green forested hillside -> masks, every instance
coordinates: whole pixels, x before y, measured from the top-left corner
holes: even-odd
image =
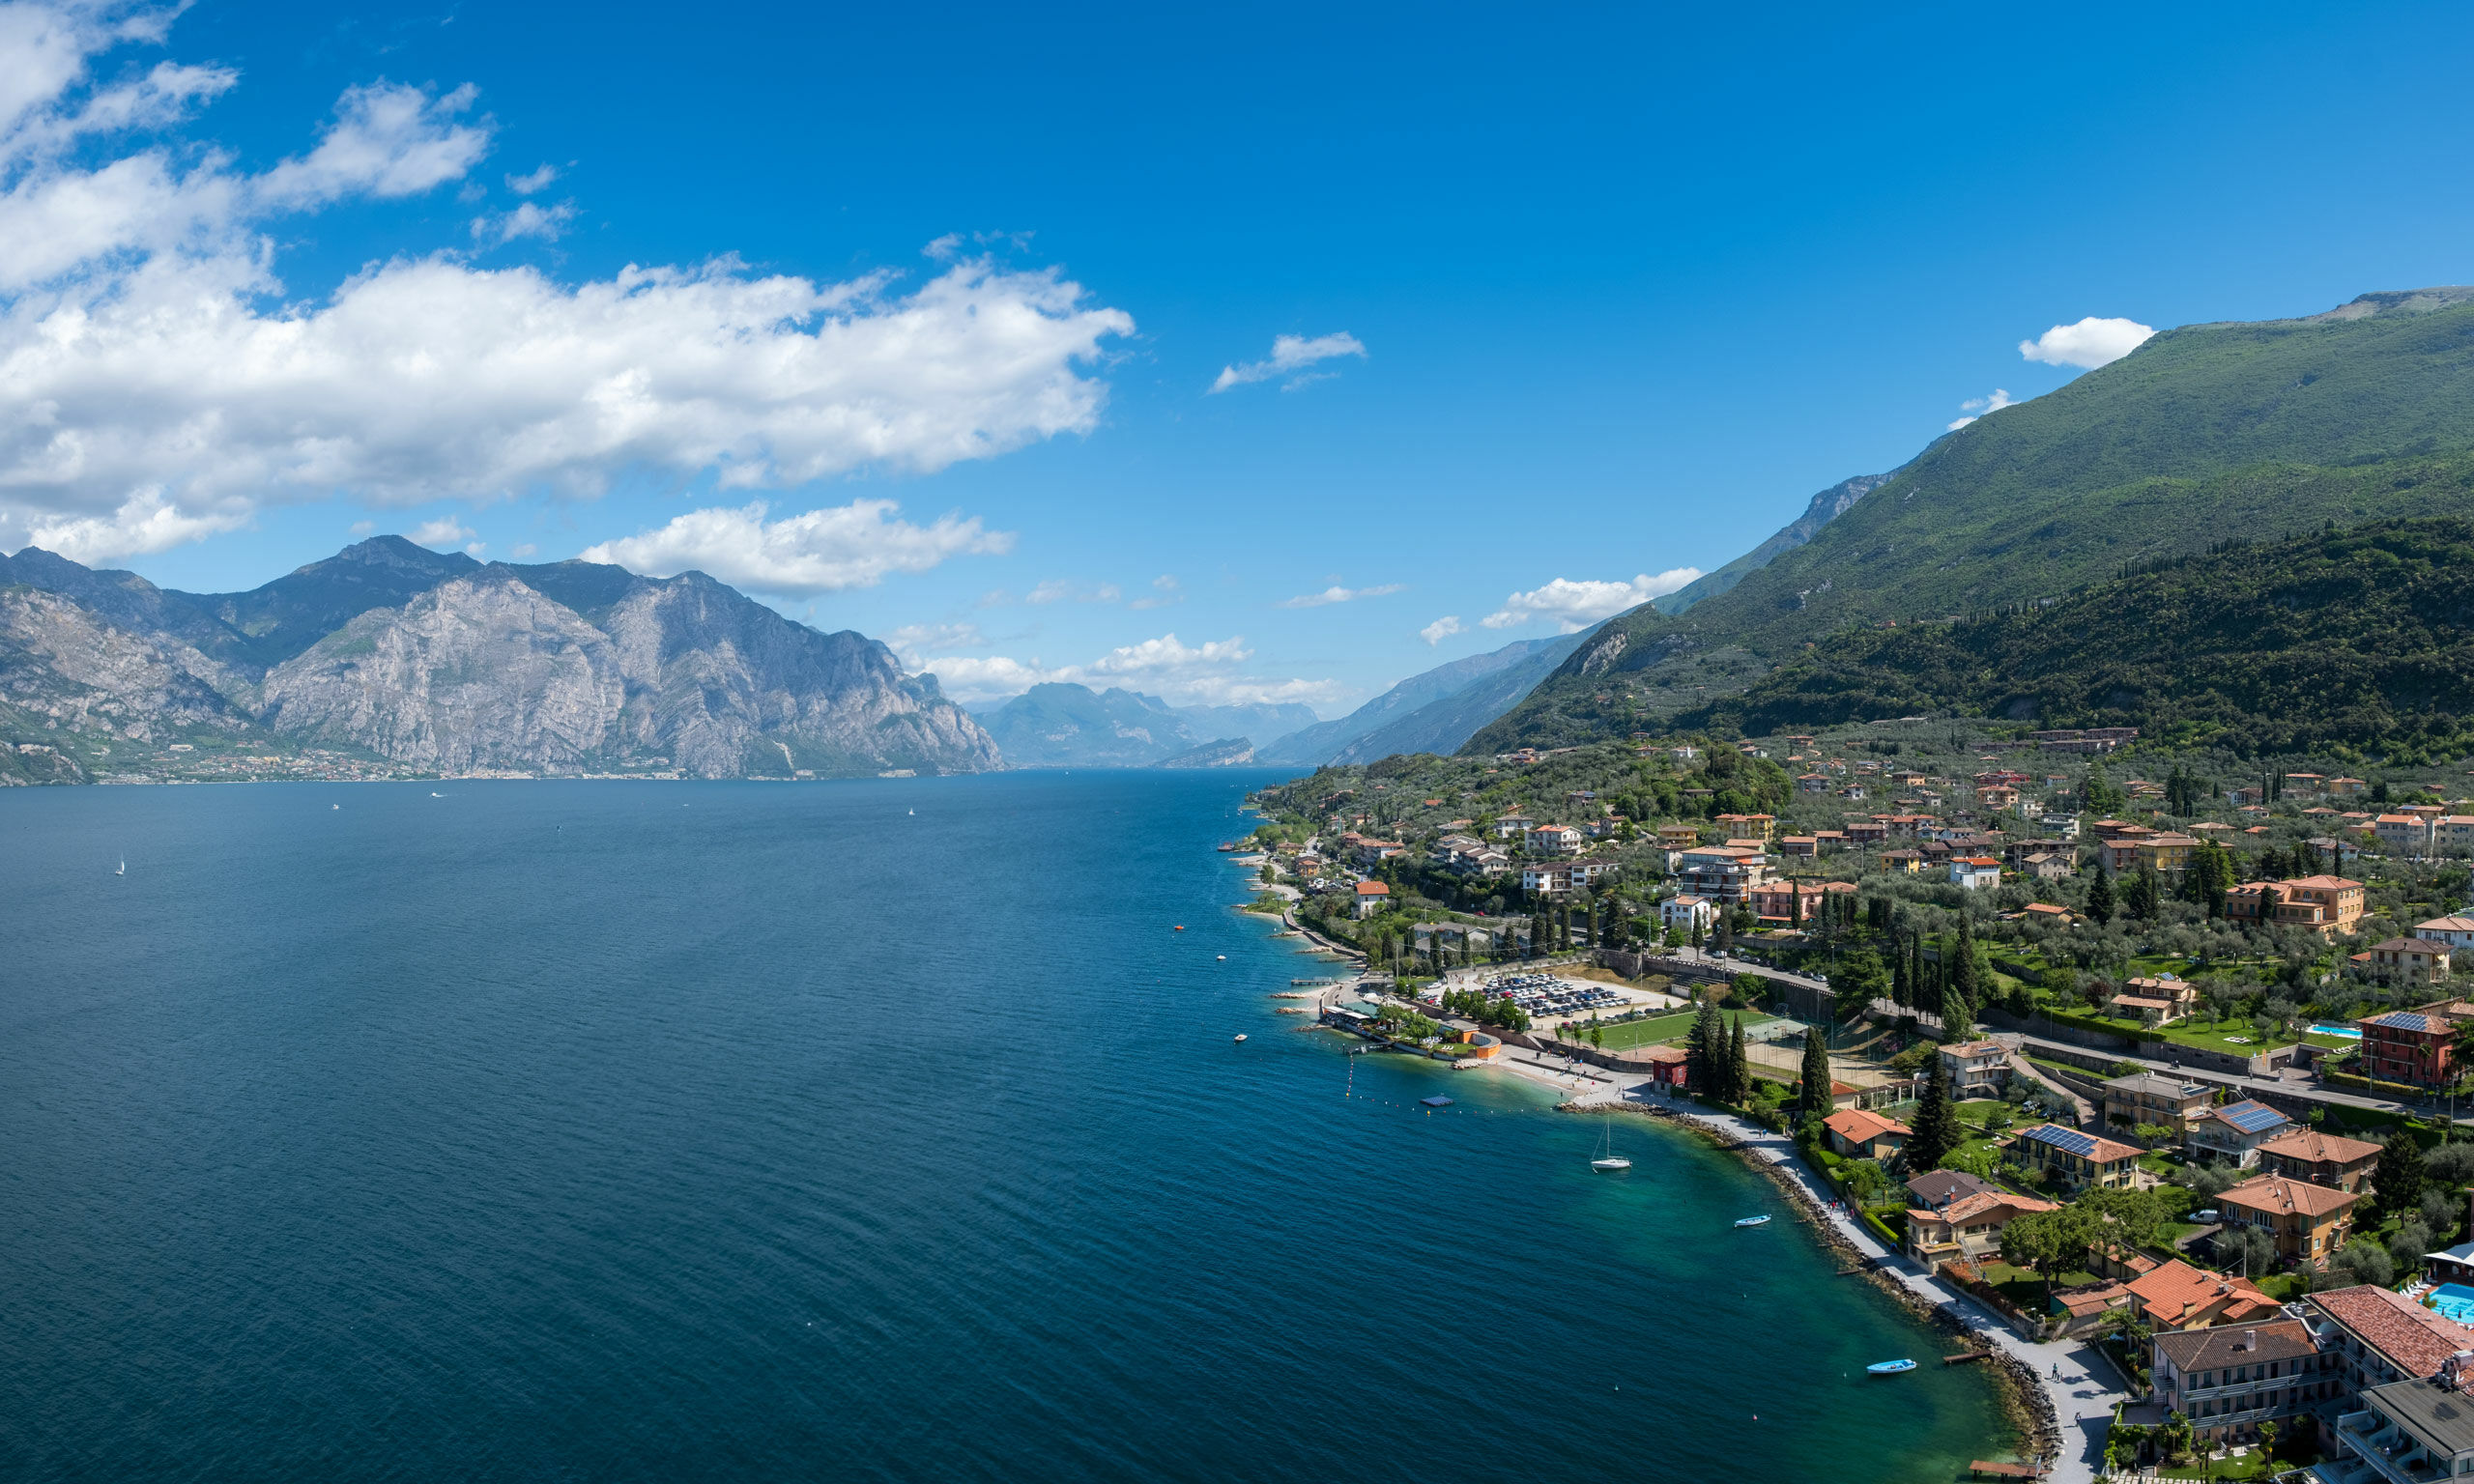
[[[2265,755],[2373,746],[2403,762],[2474,754],[2474,520],[2457,517],[2373,524],[2166,561],[2043,605],[1972,619],[1849,630],[1772,671],[1742,694],[1683,715],[1683,723],[1755,734],[1942,710],[2052,727],[2136,726],[2147,736]]]
[[[1977,612],[2063,594],[2141,560],[2198,553],[2231,536],[2269,537],[2346,524],[2474,510],[2474,289],[2376,296],[2309,320],[2186,327],[2159,334],[2132,355],[2047,395],[1990,414],[1945,437],[1814,536],[1725,592],[1670,618],[1645,607],[1616,619],[1510,713],[1478,734],[1468,751],[1576,741],[1653,724],[1741,685],[1826,635],[1856,625]]]

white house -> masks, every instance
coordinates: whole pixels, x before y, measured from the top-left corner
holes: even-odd
[[[1585,838],[1578,829],[1566,825],[1550,824],[1537,827],[1528,832],[1527,846],[1532,854],[1562,854],[1576,853],[1582,846]]]
[[[2000,883],[2001,868],[1999,859],[1991,857],[1955,857],[1949,863],[1950,880],[1964,889],[1971,891],[1998,887]]]
[[[1388,905],[1390,890],[1386,883],[1376,880],[1357,882],[1355,887],[1356,906],[1356,917],[1361,920],[1371,917]]]
[[[2412,935],[2418,938],[2445,942],[2455,949],[2474,949],[2474,916],[2458,915],[2432,919],[2418,925]]]
[[[1716,904],[1703,897],[1687,893],[1665,899],[1660,904],[1661,926],[1671,928],[1681,928],[1687,933],[1706,931],[1714,926]]]

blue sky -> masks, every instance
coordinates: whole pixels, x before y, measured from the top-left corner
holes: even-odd
[[[1838,478],[1892,468],[1996,389],[2024,400],[2079,372],[2022,358],[2021,342],[2090,317],[2150,326],[2312,313],[2363,292],[2469,279],[2467,40],[2453,10],[2292,8],[1677,12],[1403,8],[755,8],[684,17],[673,8],[243,6],[207,0],[185,13],[0,6],[0,550],[32,540],[187,588],[247,587],[376,529],[519,560],[593,554],[659,572],[699,564],[813,623],[882,636],[971,695],[1057,674],[1193,699],[1302,699],[1332,714],[1412,671],[1583,618],[1741,553]]]

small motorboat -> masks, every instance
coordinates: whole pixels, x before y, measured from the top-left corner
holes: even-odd
[[[1249,1039],[1245,1033],[1238,1033],[1233,1038],[1233,1042],[1244,1042]]]
[[[1226,961],[1226,955],[1216,956],[1217,961]]]
[[[1917,1362],[1912,1358],[1901,1358],[1873,1363],[1865,1367],[1868,1374],[1878,1376],[1896,1374],[1917,1369]]]
[[[1769,1223],[1772,1218],[1769,1213],[1738,1219],[1734,1224],[1737,1228],[1747,1228],[1756,1227]]]

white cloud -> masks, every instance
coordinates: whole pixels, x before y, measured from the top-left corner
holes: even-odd
[[[802,595],[875,585],[888,573],[926,571],[951,556],[967,554],[1001,554],[1012,548],[1013,533],[985,531],[978,518],[947,514],[926,527],[892,518],[900,506],[887,499],[863,499],[767,522],[767,506],[761,501],[739,508],[703,508],[677,516],[662,528],[590,546],[578,555],[582,560],[614,563],[648,576],[669,577],[693,568],[731,585],[774,594]]]
[[[1553,619],[1566,634],[1687,585],[1702,575],[1698,568],[1680,567],[1653,576],[1644,573],[1627,582],[1557,579],[1531,591],[1510,593],[1502,609],[1481,620],[1486,628],[1502,629],[1539,618]]]
[[[470,225],[475,242],[484,246],[502,245],[523,238],[534,238],[547,242],[556,242],[576,214],[572,204],[564,203],[547,208],[527,200],[505,214],[477,216]]]
[[[1436,620],[1419,631],[1422,638],[1431,646],[1438,644],[1442,640],[1465,632],[1461,620],[1455,615],[1447,615]]]
[[[456,546],[474,540],[477,533],[461,524],[455,516],[446,514],[415,527],[405,537],[416,545],[437,548]]]
[[[1971,424],[1982,414],[2015,405],[2006,389],[1997,388],[1990,396],[1966,400],[1961,405],[1963,412],[1969,414],[1949,423],[1944,431],[1954,431]]]
[[[925,661],[912,671],[935,674],[941,689],[956,699],[965,701],[990,700],[1019,695],[1038,683],[1079,682],[1082,672],[1075,667],[1045,668],[1035,659],[1026,663],[1004,657],[982,658],[950,656]]]
[[[535,544],[527,542],[516,545],[510,551],[510,556],[519,560],[528,560],[537,555],[538,549]]]
[[[1318,362],[1343,357],[1365,357],[1368,352],[1353,334],[1340,332],[1310,338],[1292,335],[1277,335],[1268,360],[1225,366],[1209,389],[1209,394],[1221,393],[1236,385],[1279,378],[1302,372]],[[1287,384],[1291,388],[1317,378],[1297,377]]]
[[[519,195],[532,195],[543,189],[560,178],[561,172],[552,164],[545,162],[532,171],[521,176],[509,175],[504,177],[506,186]]]
[[[350,533],[357,537],[367,537],[376,530],[376,522],[368,520],[353,522],[349,528]]]
[[[1096,674],[1132,676],[1162,675],[1189,677],[1202,671],[1221,669],[1252,658],[1240,636],[1223,641],[1208,641],[1198,646],[1186,646],[1173,632],[1132,645],[1117,647],[1094,662],[1089,669]]]
[[[949,622],[905,625],[883,636],[884,641],[914,672],[923,668],[925,655],[949,650],[984,647],[987,640],[975,624]]]
[[[1335,585],[1320,592],[1293,597],[1280,601],[1273,606],[1283,609],[1303,609],[1344,603],[1360,599],[1386,596],[1405,590],[1405,584],[1391,584],[1356,589],[1351,589]]]
[[[1031,605],[1045,605],[1069,601],[1088,604],[1115,602],[1122,597],[1122,589],[1114,584],[1087,585],[1064,579],[1050,579],[1038,584],[1022,600]]]
[[[233,501],[203,513],[183,511],[164,499],[158,487],[137,491],[106,516],[51,516],[29,525],[26,543],[91,566],[129,556],[156,553],[246,526],[252,517],[245,506]]]
[[[2035,340],[2020,342],[2020,352],[2027,360],[2082,368],[2098,368],[2128,355],[2155,333],[2152,328],[2127,319],[2087,317],[2072,325],[2056,325]]]
[[[1144,611],[1172,605],[1184,601],[1178,581],[1173,575],[1164,574],[1152,581],[1153,594],[1133,600],[1127,605],[1130,610]]]
[[[624,471],[679,483],[708,476],[726,489],[783,487],[872,468],[923,472],[1096,426],[1108,388],[1084,368],[1134,322],[1057,274],[962,260],[910,286],[881,272],[843,283],[753,273],[729,256],[689,267],[632,266],[606,279],[563,283],[531,268],[480,271],[452,253],[405,251],[373,263],[328,295],[290,298],[275,272],[275,217],[355,200],[409,196],[464,179],[489,150],[492,128],[469,87],[439,94],[382,80],[348,89],[311,149],[252,176],[208,140],[159,137],[234,82],[230,71],[163,64],[136,80],[103,87],[89,76],[97,58],[167,28],[169,10],[116,27],[82,6],[0,4],[0,551],[43,528],[134,541],[233,528],[262,503],[352,496],[378,505],[531,494],[591,498]],[[482,239],[547,235],[567,210],[527,203],[484,225]],[[133,499],[160,514],[133,526],[121,515]]]
[[[1113,649],[1087,664],[1050,665],[1038,657],[915,655],[895,641],[896,651],[913,671],[935,673],[943,689],[963,701],[990,700],[1015,695],[1037,683],[1071,682],[1101,689],[1122,686],[1163,696],[1178,703],[1222,704],[1299,702],[1323,705],[1344,694],[1338,681],[1245,675],[1239,668],[1253,657],[1241,637],[1188,645],[1171,633]],[[896,634],[918,640],[917,648],[934,649],[940,632],[958,647],[979,647],[980,636],[975,627],[964,625],[921,625]]]

